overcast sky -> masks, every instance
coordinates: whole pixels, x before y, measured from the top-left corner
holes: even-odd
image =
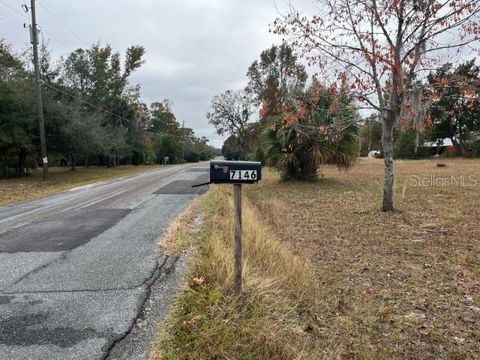
[[[268,32],[268,26],[277,15],[274,0],[88,0],[76,1],[54,0],[37,0],[37,21],[45,40],[49,40],[53,56],[57,58],[79,47],[85,47],[98,41],[111,44],[114,50],[124,52],[129,45],[140,44],[146,48],[146,62],[131,78],[132,84],[141,84],[143,100],[148,103],[166,98],[173,100],[175,113],[179,121],[185,120],[187,127],[192,127],[199,136],[207,136],[215,146],[221,146],[223,139],[215,135],[215,130],[207,123],[206,116],[212,96],[228,89],[241,89],[246,83],[246,71],[251,62],[259,56],[260,52],[281,40]],[[30,14],[25,14],[21,8],[22,0],[0,0],[0,34],[19,52],[29,49],[29,35],[22,25],[28,23]],[[277,0],[277,6],[281,6],[283,0]],[[72,31],[67,30],[62,23]]]
[[[44,40],[48,41],[54,60],[80,47],[86,48],[97,42],[112,45],[113,49],[123,54],[128,46],[140,44],[146,48],[145,64],[131,76],[131,84],[141,84],[143,101],[149,103],[169,98],[174,103],[173,109],[179,121],[185,120],[187,127],[193,128],[198,136],[207,136],[214,146],[221,147],[224,138],[215,135],[215,130],[207,123],[206,116],[212,96],[229,89],[236,90],[245,86],[247,68],[259,55],[261,51],[280,41],[280,38],[268,32],[269,25],[278,15],[277,10],[286,14],[289,1],[298,9],[308,12],[314,10],[313,0],[101,0],[37,0],[37,20]],[[0,0],[0,36],[6,39],[18,53],[30,50],[28,31],[22,25],[30,22],[30,14],[23,12],[21,5],[25,2],[29,4],[30,0]],[[472,59],[471,53],[464,59]],[[316,69],[309,69],[310,74]]]

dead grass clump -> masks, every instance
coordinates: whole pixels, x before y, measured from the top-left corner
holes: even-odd
[[[178,256],[183,252],[188,251],[193,245],[193,241],[195,237],[195,233],[198,229],[202,221],[201,215],[198,210],[199,203],[199,199],[195,199],[186,210],[181,213],[169,227],[159,243],[159,249],[164,253],[170,256]]]

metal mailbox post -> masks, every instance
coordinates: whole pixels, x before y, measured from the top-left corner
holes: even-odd
[[[257,183],[262,178],[262,166],[260,162],[242,161],[231,161],[215,160],[210,162],[210,183],[221,184],[233,184],[234,190],[234,225],[235,229],[234,242],[234,259],[235,263],[234,282],[235,293],[240,294],[242,290],[242,210],[241,206],[242,194],[242,184],[250,184]]]

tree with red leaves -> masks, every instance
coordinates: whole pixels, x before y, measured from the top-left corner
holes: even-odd
[[[284,40],[306,57],[309,63],[318,65],[323,75],[348,85],[350,89],[365,106],[378,112],[382,119],[383,127],[383,144],[385,167],[385,174],[382,211],[394,211],[393,198],[394,175],[393,168],[393,130],[402,113],[411,106],[409,102],[414,82],[425,77],[427,71],[447,62],[457,62],[465,52],[478,44],[480,32],[480,0],[358,0],[354,2],[349,0],[316,0],[316,14],[308,17],[291,7],[288,15],[276,19],[272,27],[272,31],[283,36]]]

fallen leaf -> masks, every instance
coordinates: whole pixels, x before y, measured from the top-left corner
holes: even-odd
[[[204,277],[195,277],[193,280],[194,283],[198,285],[200,285],[204,283]]]

